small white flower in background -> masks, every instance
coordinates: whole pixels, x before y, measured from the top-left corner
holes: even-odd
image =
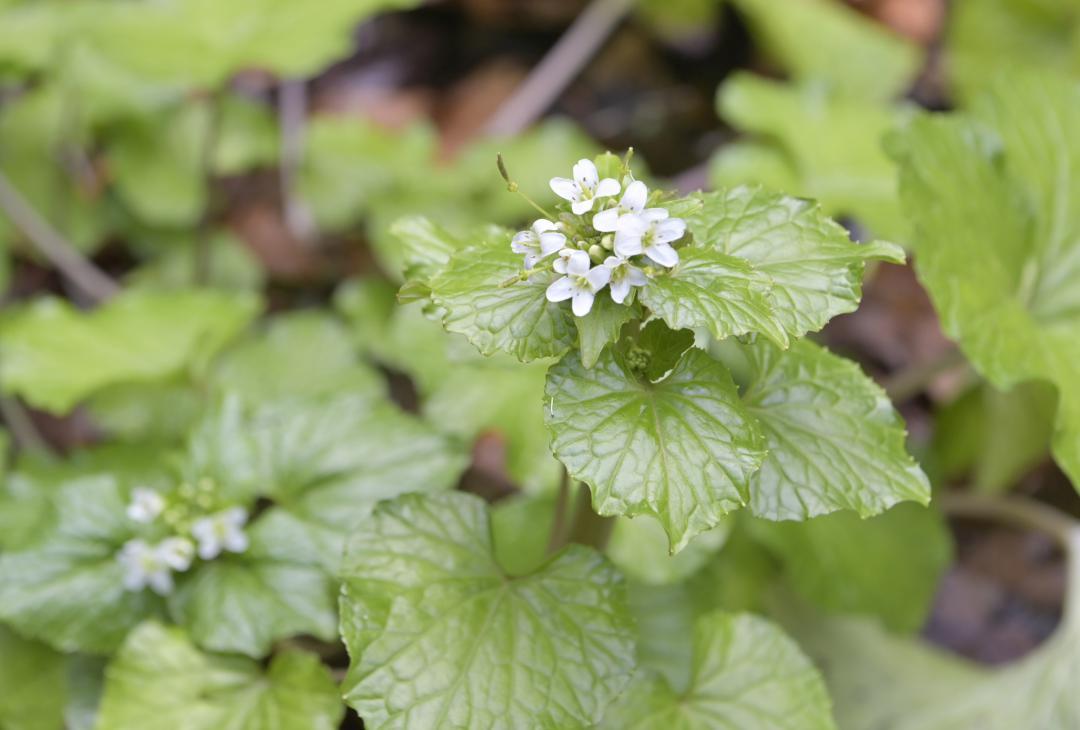
[[[136,522],[147,524],[153,522],[165,508],[165,500],[159,493],[151,489],[140,487],[133,490],[131,500],[126,510],[127,517]]]
[[[611,297],[616,303],[622,304],[628,295],[632,286],[644,286],[648,283],[648,279],[642,271],[626,259],[616,256],[608,256],[604,262],[604,266],[610,270],[610,280],[609,285]]]
[[[574,214],[581,215],[592,210],[596,199],[618,195],[621,185],[613,178],[599,179],[599,173],[594,163],[587,159],[581,159],[573,167],[573,179],[557,177],[550,180],[550,187],[556,195],[571,202],[571,207]]]
[[[195,520],[190,531],[198,544],[198,556],[205,560],[211,560],[225,551],[240,553],[246,551],[249,545],[249,540],[243,529],[248,517],[247,513],[243,508],[235,507]]]
[[[645,209],[641,214],[626,215],[619,218],[614,243],[615,252],[620,256],[625,258],[643,253],[654,262],[664,267],[673,267],[679,263],[679,255],[669,243],[682,237],[686,230],[686,222],[682,219],[668,217],[668,211],[660,208]]]
[[[123,583],[125,589],[134,592],[141,591],[148,586],[156,593],[164,596],[172,592],[174,586],[170,567],[158,546],[151,546],[142,539],[133,539],[124,544],[116,558],[124,568]]]
[[[564,276],[558,279],[549,286],[546,292],[547,299],[552,302],[559,302],[572,298],[572,311],[578,318],[588,314],[594,302],[595,294],[607,284],[611,275],[610,269],[603,265],[590,268],[591,262],[589,255],[583,251],[575,251],[568,257]]]
[[[156,548],[159,556],[168,567],[177,572],[183,572],[190,568],[195,556],[195,546],[189,538],[179,537],[169,537],[158,544]]]
[[[614,207],[596,213],[593,218],[593,225],[596,230],[602,232],[616,232],[618,219],[624,215],[642,213],[649,194],[646,185],[640,181],[633,181],[626,189],[619,203]]]
[[[533,224],[530,230],[518,232],[511,241],[511,249],[516,253],[525,255],[524,265],[526,270],[532,269],[536,263],[554,253],[564,246],[566,242],[566,236],[557,230],[557,225],[551,221],[544,219],[538,219]]]

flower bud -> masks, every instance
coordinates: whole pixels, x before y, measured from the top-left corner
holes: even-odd
[[[608,251],[612,251],[614,247],[614,234],[606,234],[601,238],[600,245]]]
[[[605,260],[607,253],[604,248],[597,244],[594,244],[588,248],[588,253],[593,263],[600,264]]]

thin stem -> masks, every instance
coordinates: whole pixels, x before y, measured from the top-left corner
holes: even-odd
[[[967,360],[959,348],[952,347],[931,361],[918,364],[900,371],[885,379],[882,384],[890,398],[894,402],[899,403],[909,400],[925,390],[930,383],[943,373],[966,364]]]
[[[199,170],[206,194],[205,209],[197,227],[195,241],[193,279],[196,285],[206,285],[212,276],[212,254],[210,233],[215,212],[214,179],[214,162],[220,134],[222,111],[222,91],[215,91],[208,99],[209,106],[207,124],[200,149]]]
[[[81,290],[84,295],[94,302],[102,302],[120,291],[117,283],[85,257],[38,213],[13,186],[5,174],[0,170],[0,208],[38,251],[65,277]]]
[[[614,525],[614,518],[600,516],[593,511],[591,501],[591,493],[589,487],[583,483],[579,482],[573,523],[570,529],[569,541],[576,543],[593,547],[601,551],[605,548]]]
[[[296,188],[299,169],[303,161],[308,103],[307,88],[303,79],[284,80],[279,89],[278,108],[281,133],[281,162],[279,170],[280,177],[279,181],[286,224],[291,234],[301,241],[309,242],[313,239],[314,225],[311,212],[297,194]]]
[[[50,451],[49,446],[34,424],[24,407],[14,398],[0,396],[0,414],[10,431],[14,440],[15,445],[22,451]]]
[[[496,112],[484,127],[489,135],[509,136],[520,132],[541,116],[558,97],[596,52],[634,4],[634,0],[593,0],[511,96]]]
[[[564,466],[561,476],[559,487],[554,508],[554,517],[547,547],[547,553],[552,554],[567,543],[567,523],[569,500],[569,475]]]

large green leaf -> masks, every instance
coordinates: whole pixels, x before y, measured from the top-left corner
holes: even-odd
[[[513,280],[522,272],[521,256],[511,251],[507,235],[492,239],[483,245],[471,247],[455,253],[447,266],[430,281],[432,300],[446,311],[442,322],[448,331],[465,335],[485,356],[501,349],[524,361],[560,355],[578,342],[570,308],[566,304],[547,301],[545,294],[547,287],[557,275],[551,272],[536,273],[526,281]]]
[[[921,61],[921,52],[918,46],[842,3],[831,0],[799,0],[792,2],[776,2],[772,0],[734,0],[734,5],[745,17],[759,42],[795,80],[818,82],[841,93],[857,98],[887,99],[902,93],[913,80]]]
[[[0,619],[10,624],[24,635],[37,638],[61,650],[106,653],[114,650],[131,628],[146,617],[160,613],[162,603],[148,591],[130,592],[123,587],[123,568],[114,556],[131,536],[132,525],[125,517],[126,495],[112,477],[94,476],[74,481],[58,491],[55,500],[58,516],[56,527],[26,548],[0,555]]]
[[[87,397],[112,384],[163,380],[202,367],[209,358],[254,316],[258,302],[250,295],[203,291],[183,291],[160,293],[128,290],[91,313],[80,312],[59,299],[36,299],[32,304],[0,319],[0,386],[23,397],[33,405],[55,412],[66,412]]]
[[[717,728],[768,730],[830,730],[834,728],[830,701],[820,674],[794,642],[772,623],[753,615],[716,612],[699,618],[694,627],[691,675],[688,687],[674,688],[660,675],[641,674],[607,714],[601,727],[613,730],[713,730]]]
[[[64,706],[67,682],[64,657],[43,644],[23,638],[0,624],[0,730],[61,730],[64,726]]]
[[[751,534],[770,549],[783,564],[786,579],[803,596],[821,608],[836,613],[858,613],[876,615],[890,630],[913,633],[923,626],[942,574],[951,561],[951,538],[942,516],[935,511],[911,504],[901,504],[871,519],[861,519],[847,511],[802,522],[752,522]]]
[[[814,203],[751,187],[741,187],[700,195],[701,205],[687,215],[687,221],[697,245],[749,262],[757,273],[774,284],[767,294],[775,320],[792,339],[819,330],[834,316],[856,310],[860,297],[865,262],[877,259],[903,263],[903,251],[894,245],[882,242],[859,244],[852,241],[844,228],[824,215]],[[694,249],[683,249],[684,259]],[[778,337],[771,337],[780,344],[786,344]]]
[[[252,730],[335,730],[343,715],[344,709],[331,676],[315,655],[293,650],[276,655],[265,669],[250,660],[201,653],[180,630],[147,622],[134,631],[107,669],[105,689],[96,730]]]
[[[662,381],[652,382],[637,378],[609,348],[592,369],[585,369],[576,353],[569,353],[549,371],[545,419],[552,436],[552,449],[574,478],[585,481],[593,491],[593,507],[600,515],[654,515],[668,534],[672,551],[681,550],[693,536],[717,525],[726,513],[748,503],[750,478],[766,454],[760,428],[742,404],[728,370],[700,350],[689,350]]]
[[[765,342],[743,348],[752,373],[743,393],[744,405],[763,427],[768,455],[751,484],[750,507],[756,515],[774,520],[802,520],[840,510],[852,510],[865,517],[882,512],[899,501],[910,500],[925,504],[930,500],[930,482],[905,448],[905,428],[883,390],[867,377],[855,363],[835,355],[808,340],[801,340],[784,352]]]
[[[882,138],[903,115],[901,108],[828,94],[821,87],[789,85],[741,72],[726,80],[718,92],[718,104],[722,118],[752,138],[721,147],[711,164],[710,177],[716,188],[756,182],[791,194],[818,200],[827,214],[853,216],[875,235],[890,237],[906,236],[906,226],[900,211],[894,166],[882,148]]]
[[[621,578],[599,554],[580,546],[569,546],[532,574],[511,578],[503,573],[494,557],[486,508],[480,499],[459,493],[408,495],[382,504],[349,544],[343,571],[342,631],[353,662],[342,688],[369,728],[465,728],[499,726],[562,729],[591,727],[629,680],[633,664],[633,639]]]
[[[1080,382],[1075,375],[1080,357],[1080,210],[1071,191],[1080,185],[1080,90],[1071,82],[1046,75],[1013,75],[1001,81],[966,114],[920,117],[894,146],[902,162],[902,190],[905,207],[916,226],[917,271],[932,297],[946,333],[959,343],[973,365],[997,387],[1007,390],[1028,379],[1045,379],[1057,387],[1059,396],[1053,450],[1055,458],[1076,484],[1080,485]]]

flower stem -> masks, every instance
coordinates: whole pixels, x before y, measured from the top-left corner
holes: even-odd
[[[943,373],[966,364],[966,359],[959,348],[952,347],[931,361],[918,364],[900,371],[885,379],[882,384],[893,403],[902,403],[912,398],[925,390],[927,386]]]
[[[569,476],[564,466],[561,476],[554,511],[554,516],[546,553],[553,554],[567,543],[567,521],[569,505]]]

